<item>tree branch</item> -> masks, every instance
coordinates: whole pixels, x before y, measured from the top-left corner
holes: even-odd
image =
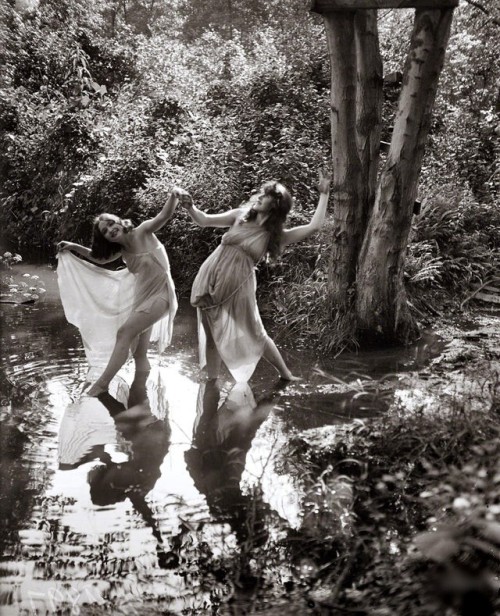
[[[489,17],[492,22],[493,23],[498,26],[500,26],[500,20],[494,17],[490,17],[490,11],[481,3],[477,0],[465,0],[467,3],[476,8],[482,12]]]

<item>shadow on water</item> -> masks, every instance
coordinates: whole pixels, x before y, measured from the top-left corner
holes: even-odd
[[[307,354],[285,349],[287,360],[304,381],[284,387],[261,361],[250,387],[223,379],[199,383],[196,361],[196,326],[194,310],[183,304],[176,320],[173,347],[160,359],[151,351],[152,372],[134,375],[128,366],[121,371],[108,394],[98,400],[78,395],[88,370],[78,332],[66,322],[60,306],[54,272],[46,266],[36,270],[48,290],[43,301],[31,306],[0,305],[3,326],[2,367],[0,538],[2,557],[0,568],[0,602],[2,614],[76,612],[79,606],[90,605],[94,613],[111,609],[130,613],[242,614],[285,597],[291,580],[300,578],[291,547],[297,534],[321,534],[334,518],[342,520],[349,502],[329,504],[330,516],[318,517],[315,501],[298,469],[294,472],[284,470],[279,458],[292,432],[372,416],[388,409],[392,396],[383,383],[403,370],[420,369],[441,347],[431,334],[409,349],[344,355],[334,360],[318,360]]]

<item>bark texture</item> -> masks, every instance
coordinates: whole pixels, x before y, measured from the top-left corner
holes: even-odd
[[[363,181],[361,162],[355,137],[356,131],[357,71],[354,12],[344,12],[324,17],[331,63],[331,117],[332,145],[334,220],[333,239],[329,273],[329,290],[334,304],[341,310],[348,305],[349,290],[355,282],[357,258],[363,237],[363,209],[362,205]]]
[[[325,23],[331,63],[331,103],[332,155],[334,179],[333,194],[335,216],[329,275],[330,299],[337,310],[344,311],[351,309],[359,255],[369,216],[374,204],[380,140],[383,74],[379,48],[376,10],[338,13],[325,17]]]
[[[382,113],[383,91],[383,69],[379,46],[377,19],[377,12],[373,10],[356,11],[355,22],[355,39],[357,63],[356,120],[356,140],[362,173],[362,193],[361,197],[362,233],[364,238],[369,217],[372,211],[375,199],[377,176],[379,160]]]
[[[403,83],[388,157],[380,179],[373,211],[365,237],[360,257],[357,281],[357,300],[356,310],[359,327],[367,336],[379,338],[387,342],[400,341],[415,334],[415,327],[408,310],[403,279],[403,269],[422,160],[431,122],[431,115],[450,30],[453,9],[416,10],[409,54],[405,65]]]

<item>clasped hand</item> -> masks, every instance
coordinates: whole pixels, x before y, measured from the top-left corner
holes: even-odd
[[[179,187],[175,187],[172,191],[172,194],[177,197],[178,200],[181,207],[188,209],[192,206],[193,201],[191,195],[185,190]]]

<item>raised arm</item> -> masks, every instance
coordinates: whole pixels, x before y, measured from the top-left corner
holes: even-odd
[[[172,216],[179,200],[189,194],[181,188],[175,187],[172,191],[161,211],[153,218],[145,221],[138,225],[137,230],[140,232],[153,233],[157,231],[166,224],[166,223]]]
[[[64,241],[60,241],[57,245],[58,252],[69,250],[84,257],[92,262],[100,265],[112,262],[120,258],[121,256],[121,251],[116,252],[108,258],[104,259],[97,259],[91,255],[91,249],[75,243]]]
[[[283,248],[290,244],[298,242],[303,240],[320,230],[325,218],[326,214],[329,195],[331,177],[320,172],[320,177],[318,185],[318,189],[320,193],[318,204],[311,220],[308,224],[284,230],[281,242],[281,247]]]
[[[234,209],[218,214],[208,214],[200,210],[193,205],[191,198],[181,200],[181,205],[187,211],[194,222],[202,227],[231,227],[241,213],[241,209]]]

